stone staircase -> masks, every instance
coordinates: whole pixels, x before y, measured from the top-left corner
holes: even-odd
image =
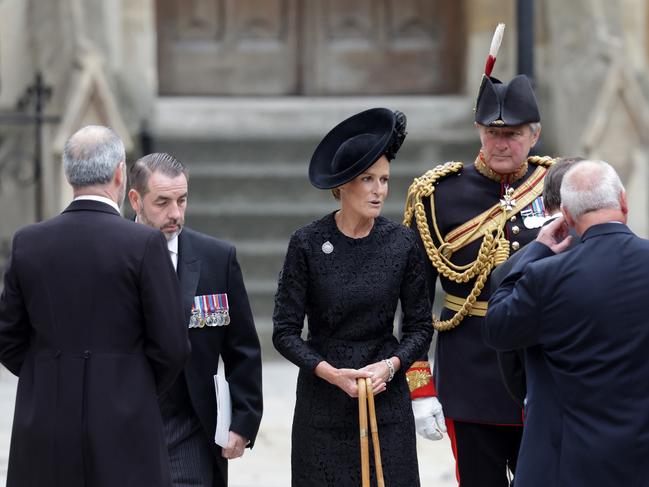
[[[289,236],[295,229],[336,209],[337,205],[328,191],[317,190],[309,184],[307,174],[309,160],[316,145],[327,131],[346,116],[373,106],[384,106],[403,111],[408,117],[408,137],[396,160],[391,165],[390,193],[382,214],[397,221],[401,221],[406,191],[413,178],[440,162],[451,160],[472,160],[479,147],[477,136],[471,124],[471,101],[460,97],[401,98],[328,98],[320,99],[298,98],[267,99],[173,98],[159,100],[153,130],[154,150],[171,152],[188,166],[190,174],[190,195],[186,223],[197,230],[232,242],[236,245],[246,284],[262,341],[268,343],[272,327],[273,300],[278,273],[282,265]]]

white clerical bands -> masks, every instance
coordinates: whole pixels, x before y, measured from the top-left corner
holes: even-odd
[[[387,380],[387,382],[389,382],[394,378],[395,370],[394,366],[391,360],[392,359],[383,359],[382,361],[385,363],[388,368],[389,372],[389,376]]]

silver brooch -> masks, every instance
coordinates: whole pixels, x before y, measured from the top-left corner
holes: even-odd
[[[328,241],[326,241],[322,246],[322,251],[326,254],[330,254],[333,252],[334,248],[334,246]]]

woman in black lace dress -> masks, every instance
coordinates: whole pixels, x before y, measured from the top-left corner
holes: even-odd
[[[325,137],[314,153],[309,170],[310,182],[319,189],[331,189],[340,204],[339,210],[296,231],[291,237],[275,300],[273,343],[281,354],[300,367],[292,435],[292,485],[296,487],[361,486],[357,391],[356,378],[371,376],[374,390],[385,482],[388,487],[419,487],[414,423],[404,370],[428,350],[433,331],[422,256],[412,230],[379,216],[388,188],[389,166],[405,137],[405,117],[399,112],[378,108],[365,111],[342,122]],[[393,336],[393,321],[399,299],[404,313],[401,341]],[[301,337],[305,314],[308,320],[308,337],[305,342]]]

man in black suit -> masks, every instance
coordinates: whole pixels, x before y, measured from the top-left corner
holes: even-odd
[[[546,224],[561,215],[561,201],[560,190],[563,177],[573,164],[584,159],[579,157],[572,158],[557,158],[554,165],[548,169],[543,181],[543,203],[547,217]],[[524,367],[524,350],[498,352],[498,361],[505,386],[508,392],[521,408],[523,409],[526,390]],[[493,270],[490,276],[491,294],[495,293],[500,284],[518,261],[530,249],[529,245],[524,245],[519,251]],[[574,233],[572,241],[573,245],[579,242],[579,237]]]
[[[19,378],[10,453],[7,487],[65,486],[70,487],[171,487],[170,474],[157,395],[172,385],[187,360],[189,349],[186,329],[178,324],[183,317],[180,290],[168,258],[163,234],[122,219],[118,210],[127,189],[124,145],[108,127],[88,126],[75,133],[66,143],[63,156],[65,174],[74,191],[74,200],[58,217],[21,229],[15,234],[0,303],[0,361]]]
[[[155,153],[147,155],[136,161],[131,169],[131,187],[129,199],[137,221],[161,230],[166,236],[171,259],[177,269],[183,295],[184,315],[181,323],[189,329],[192,353],[185,369],[170,391],[160,399],[171,464],[172,476],[175,487],[188,486],[219,487],[227,485],[227,460],[242,456],[245,446],[252,447],[259,427],[262,411],[261,355],[260,346],[235,249],[231,244],[183,227],[188,194],[188,178],[186,168],[170,154]],[[232,418],[227,446],[222,449],[216,445],[214,439],[217,411],[213,376],[217,373],[219,356],[223,359],[225,374],[229,382],[232,402]]]
[[[561,190],[564,219],[559,218],[542,229],[536,241],[514,267],[491,299],[483,330],[486,343],[499,350],[526,348],[526,369],[528,381],[526,421],[516,474],[516,482],[525,487],[556,485],[584,486],[605,485],[649,485],[649,387],[649,321],[646,310],[646,299],[649,286],[649,242],[634,235],[626,225],[628,209],[624,189],[612,166],[600,161],[581,161],[566,173]],[[561,253],[570,246],[569,225],[583,240],[569,252]],[[548,440],[547,430],[555,431]]]

